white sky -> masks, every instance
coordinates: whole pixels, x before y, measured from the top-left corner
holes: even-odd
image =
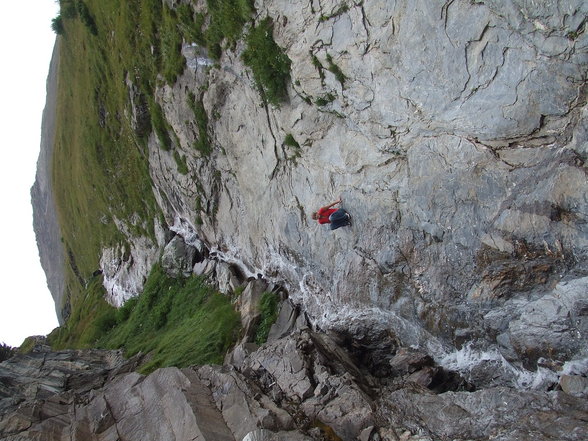
[[[30,199],[30,189],[35,179],[36,163],[40,147],[41,119],[46,97],[46,81],[55,35],[50,28],[51,20],[58,12],[58,6],[55,0],[40,0],[24,1],[19,0],[2,3],[3,22],[0,28],[0,55],[2,59],[0,70],[0,131],[2,135],[2,158],[0,162],[0,203],[2,213],[0,217],[0,233],[2,237],[2,245],[0,253],[0,341],[13,346],[19,346],[26,337],[32,335],[45,335],[58,325],[53,301],[47,287],[44,273],[41,267],[32,225],[32,209]]]

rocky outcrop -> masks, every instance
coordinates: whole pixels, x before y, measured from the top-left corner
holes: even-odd
[[[128,245],[105,250],[101,263],[111,303],[118,304],[139,292],[150,265],[165,251],[167,269],[176,277],[191,272],[206,275],[223,293],[249,289],[239,305],[247,329],[256,319],[254,280],[283,287],[289,294],[267,344],[258,349],[247,336],[227,358],[227,365],[159,370],[146,377],[133,373],[117,375],[94,391],[63,399],[54,439],[77,432],[81,439],[134,439],[148,432],[156,439],[353,439],[369,440],[496,439],[581,440],[586,432],[588,241],[587,159],[588,141],[586,1],[574,0],[542,2],[484,0],[356,2],[256,1],[257,23],[268,16],[274,20],[273,37],[293,63],[287,101],[277,108],[263,103],[242,58],[244,42],[227,49],[214,67],[203,49],[187,41],[182,47],[187,67],[174,85],[159,85],[155,97],[174,133],[172,150],[162,149],[154,133],[148,139],[149,164],[156,199],[174,236],[144,242],[128,234]],[[341,196],[354,225],[331,232],[310,220],[311,212]],[[193,100],[197,95],[206,113],[210,152],[192,147],[203,135],[194,123]],[[142,100],[128,83],[135,131],[140,131]],[[32,435],[42,423],[40,419],[9,433],[15,439]],[[178,171],[178,154],[189,172]]]
[[[157,98],[179,142],[173,147],[186,156],[189,174],[179,173],[172,153],[161,149],[155,136],[149,138],[150,168],[157,198],[170,226],[179,220],[201,239],[218,259],[237,266],[244,277],[262,275],[267,281],[284,285],[315,326],[339,331],[369,327],[392,334],[403,344],[424,347],[438,362],[470,344],[533,370],[543,357],[557,364],[587,357],[583,297],[587,287],[586,158],[587,153],[585,72],[587,64],[586,3],[581,1],[554,2],[540,6],[519,2],[455,2],[355,2],[342,9],[337,2],[257,2],[258,20],[270,15],[274,21],[274,38],[292,61],[289,101],[278,108],[263,105],[241,58],[242,44],[224,53],[216,70],[195,61],[205,53],[184,51],[189,65],[175,85],[158,88]],[[330,232],[313,223],[310,212],[341,195],[353,218],[353,227]],[[206,155],[191,148],[200,135],[191,127],[190,91],[201,91],[213,153]],[[289,134],[300,147],[284,142]],[[235,287],[227,274],[225,285]]]
[[[430,357],[409,349],[392,348],[394,373],[385,378],[373,377],[364,361],[369,357],[355,357],[328,335],[313,332],[306,328],[264,346],[234,365],[159,369],[146,376],[132,371],[139,359],[124,361],[119,352],[85,351],[48,352],[42,347],[30,354],[16,356],[0,365],[0,438],[7,440],[159,440],[163,439],[217,441],[266,440],[343,440],[380,441],[449,439],[456,440],[491,439],[582,440],[588,428],[586,416],[588,401],[560,391],[543,392],[519,391],[507,388],[490,388],[478,391],[465,391],[471,386],[450,381],[451,373],[438,377],[434,385],[421,381],[431,369],[442,370]]]
[[[54,300],[58,321],[62,325],[67,312],[65,286],[65,252],[61,239],[61,234],[55,206],[54,196],[52,192],[51,165],[55,127],[55,114],[60,46],[59,39],[56,39],[48,74],[47,83],[47,95],[45,108],[43,112],[41,132],[41,144],[35,181],[31,189],[31,199],[33,210],[33,223],[41,264],[46,275],[48,288]]]

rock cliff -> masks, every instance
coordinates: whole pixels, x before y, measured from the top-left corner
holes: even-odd
[[[208,441],[297,440],[428,441],[442,439],[462,440],[483,439],[583,440],[588,427],[586,399],[558,391],[547,392],[519,391],[502,387],[473,391],[463,380],[435,365],[431,358],[414,350],[400,348],[389,364],[392,370],[386,378],[375,378],[361,363],[362,359],[352,356],[337,343],[338,338],[302,329],[287,337],[272,342],[246,356],[240,363],[217,366],[160,369],[147,376],[132,371],[139,359],[125,361],[118,352],[98,351],[74,351],[48,352],[41,346],[28,355],[18,355],[0,365],[0,440],[68,440],[204,440]]]
[[[110,303],[118,305],[139,292],[151,265],[161,257],[170,274],[208,274],[222,291],[232,291],[250,277],[282,286],[289,296],[269,344],[257,350],[245,341],[228,357],[226,366],[160,370],[146,377],[133,373],[115,375],[91,392],[55,392],[68,411],[60,412],[53,439],[106,439],[173,439],[385,439],[581,439],[586,430],[586,378],[588,374],[588,299],[587,98],[588,35],[585,31],[588,5],[580,0],[529,2],[523,0],[379,1],[342,3],[326,0],[256,1],[257,21],[273,18],[273,38],[292,62],[287,102],[278,107],[264,103],[242,58],[244,42],[225,50],[216,65],[202,48],[186,40],[182,47],[187,66],[174,85],[159,85],[155,98],[174,133],[172,150],[163,149],[155,133],[148,139],[149,165],[155,195],[165,222],[156,221],[156,238],[135,237],[120,223],[130,247],[104,249],[101,263]],[[353,218],[353,227],[330,231],[311,220],[311,212],[340,197]],[[203,135],[194,120],[193,100],[196,95],[208,117],[206,126],[211,152],[193,148]],[[129,98],[138,119],[145,112],[128,77]],[[18,430],[33,438],[43,421],[33,418]],[[172,8],[183,2],[202,9],[202,2],[166,1]],[[19,439],[17,432],[3,429],[8,439]],[[179,171],[178,156],[189,171]]]
[[[338,2],[257,2],[258,20],[272,16],[274,39],[292,61],[289,101],[278,108],[263,103],[242,58],[243,44],[224,52],[218,68],[211,68],[204,51],[189,43],[183,47],[188,67],[173,86],[160,86],[155,95],[177,137],[173,148],[183,156],[190,172],[180,173],[173,153],[162,149],[156,136],[149,137],[149,158],[155,193],[169,226],[189,243],[204,244],[215,258],[238,266],[243,276],[261,276],[286,287],[292,300],[305,310],[314,326],[327,330],[372,329],[393,333],[402,344],[423,347],[439,361],[469,348],[535,369],[542,357],[561,363],[586,357],[587,222],[586,177],[587,134],[585,1],[552,2],[539,6],[522,1],[455,2],[356,2],[341,8]],[[340,196],[353,217],[353,226],[332,232],[310,220],[311,212]],[[212,154],[200,153],[191,146],[198,138],[190,108],[190,96],[199,95],[207,115]]]

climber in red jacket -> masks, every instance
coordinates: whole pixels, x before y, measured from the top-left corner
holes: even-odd
[[[330,224],[330,229],[334,230],[343,226],[351,226],[351,215],[342,208],[337,209],[333,208],[336,205],[342,203],[341,198],[329,205],[322,207],[317,211],[312,214],[312,219],[317,220],[321,224]]]

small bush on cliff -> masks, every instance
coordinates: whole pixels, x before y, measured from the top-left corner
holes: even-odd
[[[218,60],[222,52],[221,43],[225,38],[228,46],[234,46],[241,35],[244,24],[249,21],[251,16],[254,11],[253,0],[207,0],[208,11],[210,18],[210,23],[205,36],[208,51],[210,56]]]
[[[288,98],[287,88],[290,78],[291,61],[283,51],[276,43],[273,38],[273,23],[271,18],[267,17],[255,27],[252,28],[246,38],[247,47],[242,56],[244,63],[251,68],[257,86],[262,96],[263,101],[278,106]]]
[[[51,26],[52,30],[58,35],[63,35],[65,30],[64,28],[63,21],[61,15],[58,15],[58,16],[52,19]]]
[[[15,354],[16,350],[16,349],[4,343],[0,343],[0,362],[1,362],[10,358]]]
[[[160,27],[161,70],[167,83],[171,85],[175,83],[177,78],[184,70],[186,61],[181,52],[182,46],[182,35],[177,28],[178,24],[178,19],[175,11],[165,6],[163,9],[162,23]]]
[[[208,133],[208,116],[204,107],[202,96],[198,99],[191,91],[188,96],[188,104],[193,112],[198,130],[198,138],[194,143],[194,148],[200,152],[204,156],[208,156],[212,151],[212,147]]]

